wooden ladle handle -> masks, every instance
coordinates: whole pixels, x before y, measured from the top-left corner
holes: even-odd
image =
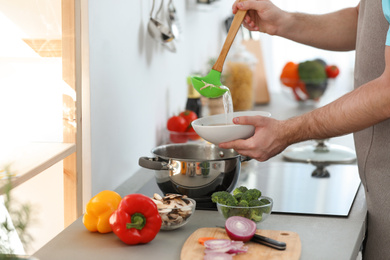
[[[245,16],[247,12],[246,10],[238,10],[234,17],[227,35],[225,42],[223,46],[220,54],[216,62],[212,68],[212,69],[217,71],[222,72],[223,66],[228,53],[233,42],[240,27]],[[242,2],[247,0],[242,0],[238,2]]]

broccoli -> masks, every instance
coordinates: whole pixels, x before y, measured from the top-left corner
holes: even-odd
[[[233,195],[226,191],[217,191],[219,192],[214,192],[211,197],[212,202],[222,204],[222,205],[233,206],[237,205],[237,201],[233,196]]]
[[[239,202],[241,200],[243,193],[238,193],[232,196]]]
[[[233,214],[230,215],[240,216],[248,218],[250,217],[250,213],[249,206],[247,201],[241,200],[242,201],[238,202],[237,207],[241,207],[239,208],[231,209]]]
[[[238,202],[237,206],[240,207],[249,207],[249,205],[247,201],[243,200],[239,201],[241,202]]]
[[[327,64],[323,59],[319,58],[313,60],[319,63],[325,68],[327,65]]]
[[[304,61],[306,62],[299,63],[298,68],[299,78],[306,83],[320,84],[322,82],[326,81],[327,77],[327,75],[324,66],[318,61]]]
[[[270,206],[266,207],[263,207],[262,210],[264,213],[268,214],[272,211],[271,210]],[[269,203],[271,202],[267,199],[261,199],[260,202],[264,204],[263,205],[271,204]]]
[[[251,210],[250,214],[249,219],[253,220],[255,222],[260,222],[262,219],[262,213],[258,211],[260,210],[258,209],[251,209]]]
[[[241,198],[241,200],[247,200],[245,201],[249,202],[253,200],[257,200],[259,199],[261,195],[261,191],[260,191],[256,189],[250,189],[244,193]]]
[[[263,203],[263,205],[264,205],[272,203],[267,199],[264,198],[259,201]]]
[[[237,201],[233,196],[233,195],[226,191],[217,191],[219,192],[214,192],[211,197],[212,202],[217,203],[228,206],[235,206],[237,205]],[[230,217],[232,208],[221,206],[221,211],[225,218],[226,218]]]
[[[262,208],[254,208],[256,209],[251,209],[251,211],[249,215],[249,218],[254,221],[257,222],[261,221],[262,217]],[[249,207],[262,206],[266,204],[260,200],[253,200],[248,203]]]
[[[265,204],[260,200],[251,200],[248,204],[249,207],[261,206]]]
[[[247,189],[245,186],[241,186],[233,190],[233,195],[237,195],[242,193],[246,193],[244,192],[248,191],[248,187]]]
[[[328,85],[326,72],[325,67],[321,61],[317,60],[307,61],[303,62],[298,65],[298,71],[300,79],[305,83],[305,88],[309,98],[315,100],[321,97],[324,93]]]

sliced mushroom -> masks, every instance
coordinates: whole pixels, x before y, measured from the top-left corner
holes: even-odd
[[[189,200],[188,200],[186,195],[176,194],[167,194],[163,197],[156,193],[155,192],[152,199],[156,204],[163,222],[163,225],[168,226],[176,225],[180,224],[188,218],[192,213],[192,209],[193,203]]]

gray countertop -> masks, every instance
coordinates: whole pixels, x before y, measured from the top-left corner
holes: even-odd
[[[108,234],[90,233],[84,226],[81,218],[77,220],[37,252],[34,256],[41,260],[52,259],[60,260],[79,259],[153,259],[168,260],[179,259],[181,248],[188,237],[197,229],[203,227],[212,227],[223,224],[224,221],[217,211],[196,210],[188,224],[179,229],[171,231],[160,231],[154,240],[144,245],[128,246],[123,243],[112,233]],[[364,236],[366,213],[364,190],[360,187],[348,217],[339,217],[304,215],[286,214],[271,214],[267,220],[261,224],[263,229],[291,231],[298,233],[302,244],[301,260],[326,259],[356,259]],[[148,170],[141,169],[127,181],[116,190],[123,196],[135,192],[139,192],[150,196],[155,192],[159,192],[152,173]]]
[[[149,259],[170,260],[179,259],[181,248],[188,237],[197,229],[203,227],[215,227],[224,221],[217,211],[205,210],[196,210],[188,224],[181,228],[171,231],[160,231],[154,240],[144,245],[128,246],[123,243],[112,233],[107,234],[91,233],[87,231],[82,222],[82,218],[78,219],[62,232],[33,255],[41,260],[100,259]],[[326,259],[356,259],[365,233],[366,217],[366,209],[364,189],[360,186],[351,209],[347,217],[295,214],[284,214],[272,213],[266,221],[261,224],[261,229],[293,231],[300,236],[302,246],[301,260]],[[149,196],[156,192],[161,193],[156,184],[153,171],[141,168],[115,190],[122,196],[132,193],[142,193]],[[283,107],[279,106],[281,100],[278,96],[270,105],[255,108],[259,110],[266,110],[271,112],[275,118],[281,119],[305,112],[307,108],[299,107],[295,102],[283,101]],[[280,155],[264,163],[255,162],[243,165],[243,170],[253,169],[252,173],[260,171],[262,168],[281,163],[287,164]],[[341,144],[353,148],[352,135],[331,139],[332,143]]]

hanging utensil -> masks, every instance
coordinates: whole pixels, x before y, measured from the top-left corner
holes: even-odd
[[[166,17],[165,16],[163,11],[164,3],[165,0],[161,0],[160,6],[156,13],[155,18],[160,21],[164,21]],[[174,41],[172,41],[167,42],[163,43],[164,48],[165,47],[172,52],[176,52],[176,48],[174,43],[172,42]],[[170,26],[169,25],[165,25],[165,26],[169,32],[169,34],[173,36],[173,40],[175,39],[175,38]]]
[[[155,0],[153,0],[153,4],[152,9],[150,13],[150,19],[148,23],[148,31],[152,38],[153,38],[164,45],[168,43],[171,43],[174,38],[174,36],[170,30],[168,26],[165,25],[157,19],[157,14],[161,11],[163,3],[164,0],[162,0],[160,7],[156,14],[156,18],[153,18],[153,13],[155,4]],[[175,52],[175,48],[171,50],[173,51],[174,50]]]
[[[216,98],[222,96],[229,89],[221,85],[222,84],[220,80],[223,67],[226,58],[232,44],[238,31],[245,16],[247,12],[246,10],[238,10],[234,17],[232,22],[224,44],[222,48],[221,52],[216,62],[207,76],[203,77],[192,77],[191,80],[194,87],[200,94],[206,97],[211,98]],[[242,0],[239,2],[246,1]]]
[[[168,22],[175,39],[179,39],[179,33],[180,31],[177,16],[176,9],[173,3],[173,0],[169,0],[168,7],[168,11],[169,17]]]

